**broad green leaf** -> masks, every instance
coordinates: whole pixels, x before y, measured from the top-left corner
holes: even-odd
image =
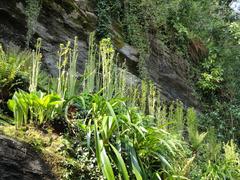
[[[9,100],[8,103],[8,108],[13,112],[16,106],[16,104],[14,100]]]

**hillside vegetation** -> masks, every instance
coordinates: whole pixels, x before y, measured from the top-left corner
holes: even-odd
[[[53,172],[58,179],[105,179],[109,180],[120,179],[135,179],[139,180],[156,179],[230,179],[235,180],[240,179],[239,131],[240,115],[239,67],[240,63],[240,24],[239,17],[229,7],[229,2],[220,0],[209,1],[199,0],[174,0],[170,1],[160,0],[132,0],[128,2],[120,0],[97,0],[95,11],[98,17],[98,23],[96,31],[89,34],[88,53],[83,74],[79,74],[77,67],[79,55],[78,36],[73,40],[59,45],[57,68],[57,76],[50,76],[41,67],[44,58],[42,54],[42,40],[38,37],[35,47],[30,50],[29,45],[36,29],[36,24],[41,8],[42,1],[26,0],[28,27],[25,50],[18,47],[5,48],[4,44],[0,46],[0,132],[6,135],[31,144],[41,154],[51,167]],[[158,86],[148,73],[148,57],[152,50],[153,39],[188,62],[187,81],[195,90],[194,95],[198,100],[198,107],[188,107],[179,100],[172,101],[164,99]],[[126,42],[139,50],[138,81],[129,74],[126,62],[116,51],[117,46],[121,46],[121,42]],[[122,33],[117,39],[114,29],[116,21],[119,25]]]

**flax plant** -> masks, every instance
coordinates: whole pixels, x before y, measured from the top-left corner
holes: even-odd
[[[126,73],[125,64],[122,66],[123,67],[116,70],[116,74],[115,79],[118,79],[116,80],[115,81],[115,85],[116,83],[115,88],[116,86],[115,90],[116,94],[120,97],[125,97],[126,95],[127,88],[126,85]]]
[[[69,40],[66,45],[62,44],[60,44],[60,49],[58,52],[59,57],[58,64],[58,78],[57,93],[61,95],[63,98],[65,97],[69,98],[75,95],[76,86],[77,76],[77,68],[78,48],[78,41],[77,37],[75,37],[73,49],[72,50],[70,46],[71,44]]]
[[[101,91],[102,89],[102,84],[103,80],[102,73],[102,61],[100,53],[98,55],[98,61],[96,65],[96,91]]]
[[[114,69],[113,71],[114,61],[114,55],[115,53],[110,39],[103,39],[100,43],[100,52],[102,63],[102,76],[103,96],[109,99],[112,97],[113,97],[114,87],[114,79],[113,75]]]
[[[118,69],[117,63],[118,57],[115,53],[113,46],[110,39],[104,39],[100,42],[99,47],[99,53],[96,51],[97,47],[94,43],[95,39],[95,34],[91,32],[89,39],[89,46],[88,59],[85,65],[85,69],[83,83],[83,91],[88,92],[97,92],[101,91],[106,98],[109,99],[116,96],[121,97],[126,96],[125,91],[126,93],[126,74],[125,65]],[[97,52],[99,56],[98,61],[96,57]]]
[[[147,103],[148,95],[148,91],[147,93],[148,89],[148,85],[146,81],[144,80],[142,80],[141,83],[141,92],[140,107],[142,112],[146,113]]]
[[[175,104],[171,103],[168,109],[168,114],[167,118],[170,123],[171,119],[172,121],[174,117],[174,105]]]
[[[172,129],[174,133],[176,133],[181,136],[182,136],[183,131],[184,127],[184,117],[183,104],[179,101],[177,101],[175,105],[177,107],[175,107],[172,121],[173,129]]]
[[[36,49],[37,50],[33,51],[32,56],[32,64],[30,76],[29,83],[30,81],[29,91],[31,92],[35,92],[37,90],[38,80],[39,73],[40,69],[40,62],[42,58],[42,55],[40,51],[41,45],[41,40],[40,38],[37,40]]]
[[[157,94],[156,103],[156,110],[155,114],[156,120],[156,125],[159,127],[166,128],[168,124],[167,119],[167,107],[165,103],[161,101],[160,93]]]
[[[68,54],[70,50],[70,43],[69,41],[66,45],[66,47],[64,44],[60,44],[60,50],[58,52],[59,57],[58,64],[58,78],[57,93],[61,95],[64,98],[66,94],[67,88],[67,81],[68,73],[66,68],[68,60]]]
[[[75,94],[77,78],[77,67],[78,51],[78,39],[79,38],[75,37],[73,49],[69,51],[70,53],[69,52],[69,57],[70,61],[69,61],[68,78],[68,83],[67,96],[70,97],[74,96]]]
[[[156,89],[153,83],[154,82],[150,82],[149,88],[148,103],[148,110],[150,115],[155,115],[156,104],[156,100],[157,96]]]
[[[140,96],[140,91],[139,91],[140,89],[138,85],[131,83],[130,84],[130,85],[127,89],[128,97],[129,95],[128,101],[128,105],[131,106],[137,106],[139,102]],[[133,79],[130,80],[133,81]]]
[[[93,92],[95,88],[95,82],[97,74],[98,69],[98,63],[96,61],[96,47],[94,43],[95,41],[95,33],[91,33],[89,39],[89,43],[88,58],[85,67],[84,78],[83,83],[83,87],[84,91],[89,92]],[[98,83],[100,82],[98,79]],[[99,88],[99,85],[98,86]]]

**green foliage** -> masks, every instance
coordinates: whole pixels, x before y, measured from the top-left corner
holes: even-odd
[[[126,41],[137,48],[140,54],[139,61],[139,71],[142,79],[147,79],[148,75],[146,68],[146,61],[150,52],[153,39],[161,46],[165,46],[172,51],[186,58],[190,64],[189,73],[193,78],[189,77],[190,83],[196,86],[200,101],[203,101],[206,108],[211,110],[206,114],[219,111],[215,106],[215,103],[222,103],[227,101],[235,106],[239,102],[240,92],[238,75],[239,71],[239,20],[232,18],[230,10],[228,6],[229,2],[217,1],[174,0],[170,2],[163,0],[134,0],[123,2],[118,1],[103,0],[98,2],[98,6],[97,11],[99,15],[99,25],[101,34],[109,35],[110,29],[114,29],[113,21],[121,21]],[[229,124],[226,119],[231,119],[237,126],[238,118],[232,118],[231,112],[229,117],[224,116],[220,117],[224,123],[220,123],[224,127],[217,127],[223,129],[227,127],[224,124]],[[147,109],[144,104],[144,95],[142,92],[142,103],[138,103],[142,106],[143,112]],[[113,14],[117,14],[114,10],[118,10],[121,18],[114,17]],[[195,53],[191,54],[191,48],[197,48]],[[123,11],[120,11],[118,7],[122,7]]]
[[[239,22],[232,22],[229,27],[231,32],[232,33],[234,37],[238,42],[240,45],[240,26]]]
[[[18,91],[20,92],[15,92],[12,99],[8,101],[8,105],[10,109],[14,114],[14,118],[17,126],[18,127],[25,125],[26,125],[32,122],[38,125],[42,125],[42,124],[54,119],[54,115],[56,115],[57,108],[61,105],[63,101],[59,95],[55,94],[51,94],[45,95],[44,93],[40,92],[35,92],[27,93],[23,91]]]
[[[224,37],[224,47],[227,47],[222,50],[222,55],[225,59],[224,63],[224,67],[225,71],[224,76],[226,83],[225,87],[230,95],[231,100],[236,100],[238,101],[240,97],[239,84],[239,80],[238,76],[239,72],[239,46],[240,48],[239,39],[239,32],[240,30],[239,25],[239,21],[235,21],[231,23],[230,22],[228,29],[230,33],[231,34],[226,34],[228,35]],[[231,49],[227,48],[231,46]]]
[[[123,21],[126,30],[126,40],[132,45],[137,48],[140,54],[139,61],[139,67],[138,67],[140,75],[142,78],[146,78],[148,74],[147,73],[145,61],[146,61],[147,55],[149,51],[149,42],[147,36],[147,29],[144,25],[143,20],[145,20],[144,12],[145,13],[149,11],[142,12],[141,1],[137,0],[133,0],[125,4],[125,10],[124,14],[125,14]]]
[[[223,146],[223,150],[224,152],[223,156],[217,158],[215,162],[211,161],[208,161],[208,163],[204,164],[204,173],[203,171],[202,179],[239,179],[240,175],[239,155],[236,148],[236,145],[231,141]]]
[[[223,68],[219,65],[216,62],[217,56],[218,55],[214,54],[210,56],[209,56],[207,60],[202,64],[203,69],[204,69],[202,73],[201,74],[200,80],[198,82],[199,88],[206,92],[213,92],[220,88],[221,83],[224,79],[223,78]]]
[[[123,6],[123,2],[120,0],[99,0],[96,2],[96,6],[95,10],[98,17],[98,22],[96,32],[97,37],[100,39],[110,37],[112,25],[112,21],[120,21],[121,17],[122,19]]]
[[[0,87],[3,88],[11,83],[20,72],[24,73],[26,76],[28,72],[29,63],[31,58],[31,54],[27,51],[20,51],[20,49],[16,47],[13,47],[6,52],[3,49],[2,45],[0,45],[0,83],[1,83]]]
[[[217,137],[222,140],[225,141],[233,139],[238,139],[239,135],[237,128],[239,125],[239,117],[240,119],[239,112],[239,107],[236,101],[231,103],[227,102],[219,103],[221,102],[216,102],[210,107],[209,108],[209,112],[202,116],[200,120],[200,124],[204,127],[205,126],[209,127],[213,127],[215,128]]]

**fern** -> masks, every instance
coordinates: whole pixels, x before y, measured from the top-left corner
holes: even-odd
[[[187,120],[188,130],[189,140],[191,144],[194,151],[196,151],[200,146],[203,142],[203,141],[205,138],[207,134],[207,132],[203,133],[199,133],[198,130],[197,117],[196,112],[193,108],[189,108],[187,112]]]
[[[183,132],[184,126],[184,117],[183,106],[182,102],[178,101],[176,102],[176,106],[174,110],[173,111],[172,124],[173,122],[173,132],[179,134],[181,137]]]
[[[0,81],[1,85],[0,86],[3,87],[10,84],[14,80],[17,75],[17,74],[21,73],[23,75],[27,75],[28,73],[29,63],[32,56],[30,52],[26,51],[20,51],[20,49],[18,47],[14,46],[10,47],[7,52],[4,51],[2,46],[0,43]]]

